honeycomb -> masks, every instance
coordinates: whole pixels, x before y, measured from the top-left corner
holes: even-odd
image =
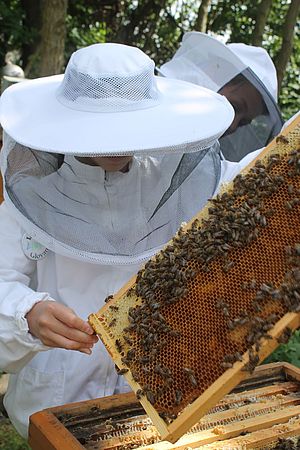
[[[251,434],[251,440],[248,434],[246,436],[235,439],[229,439],[228,441],[206,445],[199,447],[192,447],[196,450],[218,450],[238,450],[242,449],[261,450],[298,450],[300,446],[299,427],[295,432],[295,435],[286,438],[282,435],[287,431],[281,426],[275,426],[271,437],[268,436],[271,431],[267,429]],[[265,439],[261,438],[265,432]],[[269,437],[268,442],[266,444],[267,437]],[[299,426],[299,420],[297,424]],[[150,450],[155,450],[154,448]],[[274,434],[277,433],[277,436]]]
[[[293,329],[299,326],[300,292],[300,150],[299,142],[300,128],[298,117],[286,131],[272,142],[252,165],[230,183],[187,225],[183,226],[163,250],[150,260],[138,274],[96,314],[90,314],[89,321],[101,338],[118,366],[120,373],[124,374],[164,439],[176,440],[194,424],[216,402],[245,376],[281,342],[287,341]],[[197,407],[190,409],[200,398],[204,399]]]

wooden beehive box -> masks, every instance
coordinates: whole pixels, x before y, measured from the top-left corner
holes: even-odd
[[[99,399],[70,404],[44,410],[31,416],[29,431],[29,444],[33,450],[129,450],[135,448],[142,450],[159,450],[200,448],[205,449],[266,449],[276,447],[280,439],[292,439],[297,442],[300,432],[300,370],[287,363],[276,363],[258,367],[250,377],[224,398],[185,435],[175,444],[160,441],[158,433],[133,393],[117,395]]]
[[[243,173],[239,175],[188,224],[182,227],[169,244],[146,264],[144,268],[97,313],[90,315],[89,321],[106,346],[116,364],[126,378],[163,439],[173,443],[192,427],[210,408],[253,370],[255,366],[276,348],[279,339],[287,339],[292,329],[299,328],[300,288],[300,119],[298,116],[280,136],[275,139]]]

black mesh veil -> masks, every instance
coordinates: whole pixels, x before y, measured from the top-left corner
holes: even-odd
[[[265,113],[256,117],[248,124],[237,128],[233,133],[220,138],[220,144],[222,152],[226,159],[233,161],[239,161],[248,153],[266,146],[281,130],[283,122],[279,109],[275,101],[264,85],[250,68],[248,68],[241,72],[241,73],[258,91],[261,95],[265,105]]]
[[[133,157],[128,173],[105,172],[101,167],[88,165],[81,162],[73,155],[64,155],[39,151],[18,144],[6,135],[2,155],[2,168],[4,179],[6,202],[18,219],[25,231],[46,247],[56,252],[97,263],[116,264],[129,264],[146,260],[167,242],[176,233],[182,222],[190,220],[203,206],[209,197],[214,194],[220,178],[220,158],[218,145],[191,153],[138,157]]]

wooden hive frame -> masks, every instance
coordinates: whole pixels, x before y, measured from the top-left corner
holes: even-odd
[[[162,419],[157,409],[152,404],[151,400],[145,395],[140,398],[141,403],[157,428],[163,440],[175,442],[185,433],[210,409],[227,393],[233,389],[237,384],[247,376],[245,369],[251,365],[251,352],[254,348],[242,353],[242,361],[235,362],[232,367],[222,373],[205,391],[189,404],[179,411],[179,416],[169,423]],[[89,321],[95,331],[99,335],[119,369],[128,369],[128,365],[125,361],[116,342],[122,338],[122,330],[129,325],[129,313],[131,308],[135,308],[141,304],[142,300],[132,292],[136,285],[137,278],[133,277],[99,312],[89,315]],[[255,165],[257,160],[264,161],[272,154],[277,153],[287,156],[295,147],[295,143],[299,147],[300,121],[299,115],[281,134],[279,138],[273,140],[259,156],[242,173],[247,174]],[[256,363],[265,359],[278,345],[278,339],[284,334],[287,329],[294,330],[300,326],[299,314],[292,311],[283,315],[268,332],[268,339],[262,339]],[[130,370],[124,374],[134,392],[139,392],[143,389]],[[195,217],[202,223],[209,217],[209,210],[211,202]],[[191,229],[195,218],[182,228],[182,232],[186,233]],[[233,182],[223,187],[223,192],[231,192],[233,188]],[[117,329],[112,328],[112,323],[116,321],[116,316],[118,321]]]

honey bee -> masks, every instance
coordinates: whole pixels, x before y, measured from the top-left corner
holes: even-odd
[[[229,315],[229,308],[228,304],[221,299],[216,301],[216,308],[222,311],[224,315],[224,316],[228,317]]]
[[[163,419],[165,423],[169,424],[173,421],[172,420],[167,413],[163,412],[158,414],[160,415],[159,416]]]
[[[181,403],[182,397],[182,392],[180,390],[176,390],[175,393],[175,405],[179,405]]]
[[[123,338],[126,343],[131,346],[132,344],[133,346],[133,342],[128,336],[124,335]]]
[[[153,391],[149,390],[146,390],[146,397],[149,402],[153,405],[155,402],[155,393],[154,395]]]
[[[128,297],[132,296],[135,292],[135,288],[133,287],[129,289],[128,290],[127,292],[126,295]]]
[[[165,386],[169,387],[170,386],[174,383],[174,379],[168,376],[166,376],[165,381]]]
[[[248,282],[242,282],[241,287],[242,290],[246,290],[250,287],[249,286]]]
[[[138,361],[140,364],[146,364],[150,362],[150,357],[148,356],[143,356],[139,358]]]
[[[129,360],[133,360],[135,356],[136,351],[135,350],[133,347],[132,349],[128,350],[127,354],[126,355],[127,359]]]
[[[139,401],[141,399],[144,394],[143,390],[142,389],[138,389],[136,392],[136,397]]]
[[[224,362],[224,360],[221,364],[221,366],[224,368],[228,368],[226,369],[231,368],[233,367],[233,363],[229,362]]]
[[[227,322],[227,326],[230,331],[234,330],[236,326],[236,325],[232,320],[228,320]]]
[[[116,339],[115,344],[116,348],[119,353],[121,353],[123,349],[122,345],[119,339]]]
[[[192,369],[188,368],[183,368],[184,371],[188,377],[190,382],[191,383],[193,387],[197,387],[198,385],[195,375],[194,371]]]
[[[116,318],[112,319],[112,320],[108,325],[110,328],[116,325]]]
[[[249,320],[249,317],[247,316],[244,316],[236,318],[233,320],[234,325],[237,326],[242,326],[246,324]]]
[[[270,168],[275,164],[279,163],[280,161],[280,155],[278,154],[274,154],[270,155],[268,163],[268,168]]]
[[[225,263],[222,268],[224,273],[228,273],[230,270],[234,265],[234,261],[230,261],[226,263]],[[238,236],[237,239],[235,240],[238,240]]]
[[[277,338],[277,341],[282,344],[286,344],[289,340],[292,334],[292,330],[288,327],[286,327],[283,331],[280,337]]]
[[[235,356],[236,361],[243,361],[242,355],[238,352],[236,352],[234,356]]]
[[[106,297],[104,301],[106,303],[108,303],[112,298],[113,300],[113,295],[110,295]]]
[[[129,369],[125,368],[119,369],[118,366],[115,366],[117,374],[120,375],[122,375],[128,372]]]
[[[276,143],[280,143],[289,144],[289,140],[284,136],[282,135],[278,135],[276,138]]]
[[[252,374],[255,368],[259,361],[259,358],[257,354],[254,358],[247,363],[245,365],[242,370],[243,371],[247,371],[251,373],[249,374]]]
[[[113,311],[118,311],[119,309],[119,307],[114,305],[110,305],[109,308]]]
[[[129,360],[126,356],[122,356],[121,360],[123,363],[124,364],[129,366],[131,364],[131,360]]]
[[[176,337],[180,337],[181,334],[180,331],[176,330],[170,330],[169,334],[171,335],[169,336]]]
[[[285,204],[286,209],[290,211],[293,209],[293,205],[292,202],[288,201],[286,201]]]
[[[139,382],[140,380],[140,378],[137,372],[133,370],[131,370],[131,375],[133,379],[135,382]]]

